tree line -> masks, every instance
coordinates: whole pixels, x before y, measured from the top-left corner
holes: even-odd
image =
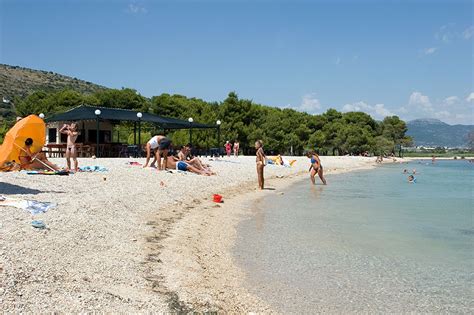
[[[37,91],[24,98],[15,98],[15,112],[20,116],[43,113],[47,116],[84,104],[95,106],[129,109],[187,120],[190,116],[197,122],[214,125],[220,119],[221,144],[217,143],[216,130],[193,130],[193,145],[203,148],[222,146],[225,140],[233,141],[238,140],[245,153],[251,152],[255,140],[262,139],[267,152],[301,155],[306,150],[317,150],[320,154],[339,155],[349,154],[356,155],[367,153],[376,155],[395,153],[399,147],[411,145],[411,138],[405,135],[407,128],[405,122],[395,116],[386,117],[383,121],[376,121],[368,114],[361,112],[349,112],[343,113],[331,108],[322,114],[312,115],[294,110],[265,106],[246,99],[240,99],[235,92],[230,92],[227,98],[221,102],[208,102],[201,99],[177,95],[163,94],[149,98],[142,96],[132,88],[102,90],[91,94],[84,94],[71,90],[64,90],[57,92],[49,92]],[[133,126],[129,123],[122,123],[116,127],[117,138],[132,140],[133,136]],[[180,130],[169,134],[175,144],[182,144],[188,142],[188,130]],[[156,126],[144,124],[142,144],[152,134],[160,132]],[[0,134],[8,129],[5,124],[0,129]]]

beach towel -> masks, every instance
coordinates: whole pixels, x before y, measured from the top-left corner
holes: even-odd
[[[0,206],[9,206],[18,208],[29,211],[33,215],[47,212],[49,209],[56,208],[57,204],[49,202],[42,202],[31,200],[27,200],[8,198],[0,195]]]
[[[138,162],[128,162],[125,164],[129,165],[138,166],[142,166],[142,164]]]
[[[87,166],[79,167],[79,170],[82,172],[106,172],[109,170],[106,168],[101,166],[95,165],[97,166]]]
[[[31,175],[56,175],[65,176],[69,175],[69,172],[67,171],[61,170],[59,171],[26,171],[26,174]]]

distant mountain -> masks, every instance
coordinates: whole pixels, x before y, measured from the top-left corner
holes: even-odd
[[[36,70],[22,67],[0,64],[0,120],[4,117],[10,117],[14,115],[14,110],[12,100],[17,97],[24,97],[36,91],[59,91],[68,88],[83,93],[93,93],[97,91],[107,89],[105,87],[86,81],[59,74],[49,71]]]
[[[468,133],[474,130],[474,125],[450,125],[439,120],[435,119],[417,119],[412,121],[407,122],[407,127],[408,129],[407,134],[413,138],[416,146],[435,147],[455,147],[459,148],[463,147],[467,147],[467,137]]]

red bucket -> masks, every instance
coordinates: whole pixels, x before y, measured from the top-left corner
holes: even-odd
[[[222,196],[218,194],[214,194],[213,197],[213,201],[217,203],[222,203]]]

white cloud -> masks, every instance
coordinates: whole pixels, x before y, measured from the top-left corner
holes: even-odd
[[[409,120],[419,118],[436,118],[450,124],[472,124],[474,119],[472,112],[472,107],[468,106],[469,102],[474,102],[474,91],[464,100],[457,96],[450,96],[443,99],[436,100],[432,102],[428,96],[424,95],[420,92],[413,92],[409,97],[408,104],[397,109],[395,112],[400,113],[401,119]]]
[[[428,96],[422,94],[422,93],[415,91],[410,96],[408,105],[420,107],[426,110],[432,110],[432,105]]]
[[[431,48],[427,48],[423,50],[423,53],[426,55],[430,55],[436,52],[439,49],[436,47],[429,47]]]
[[[127,8],[127,10],[129,13],[136,14],[145,14],[148,12],[146,8],[142,5],[139,4],[135,2],[132,2],[131,4],[130,2]]]
[[[469,27],[463,31],[462,35],[465,40],[469,39],[474,36],[474,26],[471,26]]]
[[[435,38],[444,42],[444,43],[448,43],[452,41],[457,35],[456,31],[454,29],[454,24],[452,23],[449,24],[441,26],[437,33],[435,34]]]
[[[362,101],[361,101],[350,104],[345,104],[342,109],[343,112],[360,111],[364,112],[368,114],[377,119],[382,119],[387,116],[391,116],[396,115],[386,108],[384,104],[380,104],[370,105]]]
[[[302,98],[302,102],[300,106],[295,109],[312,114],[316,113],[320,108],[321,110],[321,105],[320,101],[316,98],[316,93],[308,93],[310,94],[305,94]]]
[[[469,102],[473,102],[474,100],[474,92],[472,92],[467,96],[466,101]]]
[[[452,105],[458,102],[459,102],[459,98],[456,96],[452,96],[448,97],[444,99],[444,103],[447,105]]]

